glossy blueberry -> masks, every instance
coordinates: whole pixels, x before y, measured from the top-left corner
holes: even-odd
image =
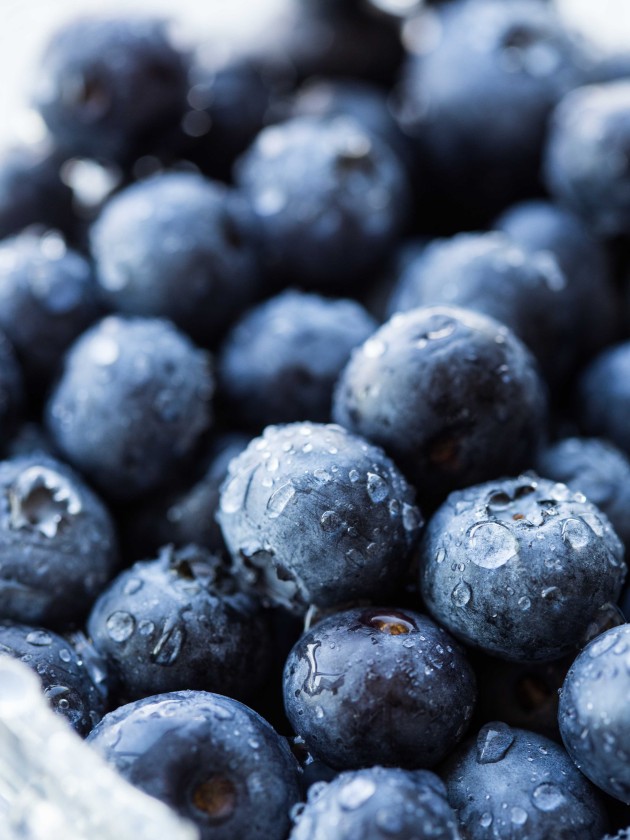
[[[268,624],[257,603],[250,597],[239,593],[219,558],[192,545],[176,550],[169,546],[162,550],[157,559],[138,562],[117,576],[97,600],[88,618],[88,630],[96,648],[111,665],[119,680],[123,696],[132,699],[184,688],[223,691],[231,696],[250,697],[254,695],[267,675],[271,644]]]
[[[284,698],[286,714],[295,731],[302,737],[314,755],[334,768],[351,769],[377,764],[414,768],[434,766],[448,755],[464,734],[473,711],[476,697],[475,676],[462,650],[446,631],[421,614],[384,607],[353,608],[323,619],[301,637],[287,659],[284,674]]]
[[[611,341],[616,336],[618,319],[616,294],[612,284],[610,260],[604,244],[579,217],[571,212],[548,201],[537,200],[524,202],[511,207],[496,220],[495,225],[527,252],[539,255],[539,261],[555,257],[567,283],[567,288],[577,308],[574,333],[569,340],[581,354],[591,354]]]
[[[539,455],[536,465],[537,470],[541,475],[566,484],[572,491],[581,493],[607,516],[616,532],[626,547],[630,546],[630,461],[616,446],[602,439],[573,437],[561,440],[543,450]]]
[[[175,468],[190,454],[210,422],[210,402],[213,386],[207,355],[199,350],[168,321],[158,319],[124,318],[108,316],[82,335],[68,351],[62,376],[52,394],[46,409],[47,428],[55,444],[63,455],[109,496],[120,500],[138,497],[164,482]]]
[[[33,146],[19,146],[3,152],[0,158],[0,238],[7,237],[33,225],[60,228],[66,231],[72,230],[72,190],[63,183],[60,175],[61,159],[55,152],[45,147]]]
[[[0,326],[12,342],[28,379],[37,386],[46,385],[55,373],[67,348],[100,314],[97,289],[90,264],[77,252],[67,248],[63,239],[59,234],[51,232],[41,236],[26,233],[0,242]]]
[[[93,228],[91,240],[98,281],[106,299],[113,308],[128,314],[169,318],[202,345],[213,344],[240,312],[253,302],[259,291],[260,278],[252,236],[252,213],[235,191],[194,173],[174,172],[160,175],[128,187],[109,201]]]
[[[609,630],[592,641],[577,658],[568,673],[561,691],[558,721],[561,734],[567,750],[579,769],[594,783],[613,797],[630,805],[630,772],[626,756],[630,750],[630,716],[627,699],[630,688],[630,678],[627,661],[630,650],[630,624],[625,624]]]
[[[630,408],[630,340],[606,349],[593,359],[583,371],[578,382],[576,405],[577,419],[585,434],[607,438],[624,452],[630,458],[630,425],[628,419]]]
[[[422,502],[435,507],[453,489],[527,467],[542,437],[545,421],[545,393],[530,353],[507,327],[484,315],[452,306],[418,308],[392,318],[360,348],[355,350],[338,383],[333,404],[333,419],[342,425],[384,447],[414,483]]]
[[[148,794],[161,800],[195,823],[200,833],[200,840],[285,840],[290,826],[289,810],[299,797],[296,764],[286,743],[263,718],[236,700],[216,694],[194,691],[180,691],[149,697],[124,706],[108,714],[92,732],[88,740],[125,779]]]
[[[444,784],[435,774],[425,770],[408,771],[397,768],[376,767],[344,772],[328,784],[317,785],[309,791],[308,801],[296,820],[289,840],[352,840],[358,836],[366,840],[388,840],[394,836],[399,840],[413,840],[420,837],[435,840],[460,840],[457,818],[448,804]]]
[[[35,103],[59,147],[70,155],[126,162],[146,144],[151,144],[156,133],[176,123],[183,113],[187,86],[187,61],[172,44],[168,30],[163,21],[146,17],[82,17],[65,24],[50,39],[41,57],[35,92]]]
[[[528,253],[503,233],[489,232],[476,234],[463,233],[449,239],[433,241],[414,259],[409,260],[403,268],[390,302],[390,312],[407,311],[416,307],[440,304],[464,307],[492,317],[509,327],[531,350],[547,378],[558,380],[570,369],[575,359],[576,345],[574,335],[579,331],[582,299],[562,271],[554,254],[549,251]]]
[[[591,625],[617,601],[626,573],[622,544],[605,516],[582,495],[561,484],[529,474],[513,479],[496,480],[451,494],[429,522],[421,550],[421,590],[430,613],[459,638],[495,656],[514,661],[545,661],[559,658],[581,644]]]
[[[323,607],[394,592],[405,572],[422,524],[412,488],[383,451],[337,426],[297,422],[281,427],[270,427],[230,464],[228,475],[222,488],[218,520],[241,584],[265,599],[300,614],[312,604]]]
[[[353,349],[364,342],[377,328],[377,322],[355,301],[341,299],[333,300],[296,291],[287,291],[253,309],[239,320],[224,342],[218,364],[219,384],[231,407],[231,417],[250,428],[259,429],[269,424],[305,420],[324,422],[330,420],[333,388]]]
[[[116,569],[117,553],[114,526],[104,505],[71,469],[45,455],[37,454],[0,462],[0,617],[28,624],[41,624],[45,626],[66,625],[82,618]]]
[[[429,219],[446,203],[448,225],[460,218],[466,226],[476,225],[517,197],[530,194],[536,187],[540,154],[549,114],[562,95],[583,81],[584,73],[580,67],[581,51],[562,27],[552,9],[535,0],[457,0],[435,9],[425,9],[405,29],[411,52],[403,73],[399,108],[402,127],[415,138],[419,154],[424,160],[431,197]]]
[[[443,768],[442,775],[447,787],[449,803],[457,812],[463,834],[469,840],[559,840],[599,840],[607,827],[606,810],[596,791],[575,767],[562,747],[545,737],[497,721],[483,726],[477,736],[460,747]]]
[[[349,116],[332,119],[301,117],[264,129],[253,145],[236,164],[236,180],[251,203],[261,225],[263,246],[271,273],[303,288],[316,288],[337,291],[365,281],[387,255],[401,231],[408,205],[408,191],[403,167],[391,148]]]
[[[622,80],[602,85],[586,86],[575,91],[564,98],[554,113],[545,153],[545,175],[547,187],[556,199],[582,217],[592,229],[605,236],[624,235],[630,226],[630,170],[627,165],[626,152],[630,138],[630,80]]]
[[[247,436],[235,433],[222,435],[212,445],[205,468],[197,480],[177,482],[175,487],[159,490],[141,503],[125,510],[123,538],[127,554],[134,559],[150,556],[169,543],[179,547],[189,544],[195,544],[214,553],[225,553],[225,546],[222,534],[215,517],[219,505],[220,487],[226,476],[229,462],[242,452],[251,439]]]
[[[45,696],[54,710],[67,719],[70,724],[80,735],[85,736],[101,718],[105,711],[104,696],[91,679],[88,668],[73,646],[62,637],[47,629],[2,621],[0,625],[0,652],[25,662],[38,675]]]

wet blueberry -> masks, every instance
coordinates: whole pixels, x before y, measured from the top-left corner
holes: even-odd
[[[415,309],[392,318],[353,354],[337,385],[333,408],[334,420],[384,448],[416,486],[420,500],[430,506],[438,505],[451,490],[528,467],[544,432],[545,392],[530,353],[506,326],[484,315],[456,307],[438,306]]]
[[[556,840],[599,840],[607,826],[606,810],[595,788],[579,773],[562,747],[545,737],[498,722],[493,722],[482,727],[477,736],[460,747],[442,769],[450,804],[457,812],[464,836],[470,840]]]
[[[171,547],[164,548],[157,559],[138,562],[118,575],[96,601],[88,620],[88,630],[96,648],[110,664],[118,678],[123,696],[129,700],[180,689],[220,690],[231,696],[245,698],[254,696],[267,676],[270,657],[270,633],[266,617],[252,598],[239,593],[220,559],[194,546],[176,550]]]
[[[222,489],[218,519],[241,583],[267,600],[299,613],[305,611],[310,604],[325,607],[395,591],[403,576],[422,524],[413,490],[383,451],[338,426],[311,423],[298,423],[269,428],[232,462]]]
[[[403,840],[413,840],[420,837],[435,840],[460,840],[457,819],[447,802],[445,786],[435,774],[425,770],[408,771],[397,768],[377,767],[345,772],[328,784],[317,785],[309,791],[308,801],[295,820],[290,840],[348,840],[359,837],[365,840],[388,840],[393,837]]]
[[[192,691],[180,691],[149,697],[121,707],[105,716],[102,721],[91,733],[88,740],[125,779],[145,792],[163,801],[197,825],[201,840],[232,840],[237,837],[249,840],[284,840],[289,829],[289,810],[299,797],[296,764],[286,743],[263,718],[236,700],[216,694]]]
[[[433,766],[446,757],[463,735],[472,714],[476,696],[475,676],[460,647],[449,634],[428,618],[418,613],[386,607],[370,607],[348,610],[323,619],[300,638],[287,659],[284,675],[284,696],[286,713],[295,731],[302,737],[313,754],[332,767],[351,769],[377,764],[415,768]]]
[[[451,494],[429,522],[421,549],[421,590],[430,613],[459,638],[497,657],[515,661],[543,661],[560,658],[583,643],[592,623],[614,610],[626,573],[623,546],[605,515],[582,495],[571,491],[568,486],[528,474],[514,479],[494,481]]]
[[[47,428],[57,448],[108,496],[119,499],[136,498],[166,481],[173,470],[187,458],[210,423],[210,402],[213,386],[207,355],[199,350],[168,321],[157,319],[125,318],[109,316],[84,333],[71,347],[66,356],[64,371],[51,396],[46,409]]]

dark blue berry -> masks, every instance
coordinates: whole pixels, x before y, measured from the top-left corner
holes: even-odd
[[[578,382],[576,409],[577,420],[586,434],[607,438],[624,452],[630,458],[630,426],[628,419],[630,408],[630,340],[608,348],[592,359],[582,373]]]
[[[284,701],[288,720],[315,756],[334,768],[351,769],[377,764],[414,768],[434,766],[448,755],[464,734],[473,711],[476,697],[475,676],[459,645],[441,628],[428,618],[418,613],[386,607],[353,608],[323,619],[301,637],[287,659],[284,674]]]

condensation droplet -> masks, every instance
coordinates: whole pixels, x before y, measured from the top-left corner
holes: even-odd
[[[451,597],[456,606],[461,607],[465,607],[470,602],[472,593],[469,585],[462,581],[453,589]]]
[[[108,634],[113,641],[120,642],[126,641],[133,633],[135,629],[135,620],[133,616],[127,612],[121,611],[116,611],[109,616],[106,622],[106,626]]]
[[[562,526],[562,539],[567,545],[575,550],[579,550],[587,546],[591,541],[591,528],[581,519],[572,518],[565,520]]]
[[[270,519],[275,519],[281,515],[296,493],[296,489],[290,482],[278,488],[270,497],[267,503],[267,514]]]
[[[545,812],[549,812],[555,810],[560,807],[566,802],[566,798],[563,792],[555,785],[551,783],[542,783],[534,789],[532,796],[533,803],[538,810]]]
[[[472,527],[469,533],[470,543],[472,550],[470,554],[470,560],[477,566],[488,569],[495,569],[504,565],[518,554],[519,547],[517,539],[507,526],[499,522],[483,522]]]
[[[389,488],[387,483],[379,474],[368,472],[367,477],[367,492],[372,502],[379,503],[385,500],[389,494]]]

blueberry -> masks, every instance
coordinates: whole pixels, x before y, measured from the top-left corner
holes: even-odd
[[[124,696],[129,700],[180,689],[222,690],[230,695],[244,698],[253,696],[267,675],[271,645],[269,627],[258,605],[249,597],[238,592],[219,558],[193,546],[175,550],[171,547],[164,548],[157,559],[139,562],[117,576],[95,602],[88,620],[88,630],[96,648],[110,664],[117,676]]]
[[[501,722],[493,722],[482,727],[477,736],[461,746],[449,760],[442,772],[447,787],[449,804],[457,811],[462,830],[468,840],[547,840],[600,840],[607,826],[606,811],[596,791],[574,766],[562,747],[542,736],[520,729],[514,729]]]
[[[60,228],[69,233],[74,228],[72,213],[72,191],[62,180],[60,175],[61,159],[57,153],[45,146],[18,146],[3,152],[0,158],[0,238],[7,237],[33,225]]]
[[[105,711],[104,697],[92,680],[88,669],[74,648],[62,637],[47,629],[2,621],[0,625],[0,653],[9,655],[24,662],[38,675],[45,696],[54,710],[65,718],[79,734],[85,736],[101,718]]]
[[[577,348],[577,352],[586,355],[591,354],[613,340],[617,332],[617,296],[613,286],[610,259],[604,244],[577,215],[548,201],[539,200],[525,202],[512,206],[496,220],[495,225],[527,252],[537,254],[543,261],[555,256],[577,308],[574,333],[568,340]]]
[[[0,617],[27,624],[62,625],[81,619],[114,572],[117,564],[117,553],[114,526],[103,504],[72,470],[47,456],[39,454],[0,462]]]
[[[457,820],[446,799],[446,790],[441,780],[431,772],[424,770],[407,771],[397,768],[377,767],[345,772],[328,784],[319,785],[312,789],[306,805],[297,817],[289,840],[345,840],[360,837],[364,840],[386,840],[394,836],[400,840],[412,840],[423,837],[439,840],[460,840]]]
[[[270,427],[230,464],[228,475],[222,489],[218,519],[242,584],[268,600],[300,614],[312,604],[325,607],[395,591],[404,574],[422,523],[413,491],[383,451],[337,426],[298,422],[282,427]]]
[[[251,438],[235,433],[222,435],[215,440],[210,450],[205,468],[197,480],[177,481],[166,490],[159,490],[138,505],[125,508],[123,526],[123,542],[127,555],[135,559],[149,556],[167,543],[180,547],[192,543],[216,553],[226,553],[225,544],[215,515],[219,505],[220,487],[226,476],[229,462],[244,450]]]
[[[529,474],[513,479],[498,480],[453,493],[429,522],[421,550],[421,588],[426,605],[433,616],[459,638],[495,656],[514,661],[546,661],[562,657],[581,643],[591,624],[612,608],[619,596],[626,572],[622,545],[604,514],[578,493],[572,493],[567,486]]]
[[[547,143],[545,161],[545,174],[547,186],[554,197],[583,218],[599,234],[606,236],[625,234],[630,224],[630,173],[625,155],[630,137],[630,81],[624,80],[603,85],[580,88],[564,98],[554,113]]]
[[[580,492],[606,515],[626,548],[630,545],[630,460],[612,444],[602,439],[573,437],[560,440],[543,450],[539,455],[536,466],[541,475],[566,484],[575,492]]]
[[[305,420],[324,422],[330,420],[333,387],[353,348],[362,343],[376,330],[377,324],[358,303],[350,300],[332,300],[295,291],[287,291],[265,302],[244,315],[231,331],[223,345],[218,366],[219,384],[231,407],[231,417],[246,426],[257,430],[269,424]]]
[[[614,797],[630,805],[630,773],[626,756],[630,748],[630,733],[627,697],[630,687],[630,678],[626,662],[630,648],[630,625],[626,624],[609,630],[592,641],[576,659],[569,671],[561,691],[558,721],[561,734],[567,750],[579,769],[595,784]]]
[[[289,829],[289,810],[298,799],[297,766],[286,744],[263,718],[237,701],[220,695],[194,691],[180,691],[149,697],[121,707],[105,716],[87,739],[125,779],[148,794],[159,799],[196,824],[202,840],[232,840],[237,837],[252,840],[284,840]]]
[[[608,348],[591,360],[579,378],[576,400],[576,415],[583,431],[589,435],[607,438],[624,452],[630,458],[630,426],[628,422],[628,413],[630,409],[630,340]]]
[[[63,454],[107,495],[121,500],[136,498],[164,482],[174,468],[190,454],[210,422],[210,401],[213,385],[206,354],[200,351],[168,321],[156,319],[126,319],[110,315],[84,333],[68,350],[62,376],[51,396],[46,409],[47,428],[55,444]]]
[[[385,258],[401,231],[408,204],[408,193],[404,170],[391,148],[349,116],[332,119],[301,117],[264,129],[253,145],[236,164],[236,178],[260,220],[264,250],[271,274],[300,286],[338,291],[364,282]]]
[[[359,349],[355,350],[337,385],[333,408],[334,420],[386,449],[416,486],[420,500],[430,507],[439,504],[451,490],[528,467],[539,443],[545,426],[545,394],[531,355],[509,329],[493,319],[467,310],[445,306],[416,309],[393,317]]]
[[[94,226],[91,239],[98,281],[106,299],[113,308],[128,314],[169,318],[202,345],[213,344],[237,315],[254,300],[259,291],[260,279],[253,239],[252,215],[242,198],[233,190],[192,173],[174,172],[160,175],[128,187],[109,201]]]
[[[582,82],[585,74],[580,67],[583,52],[561,26],[553,10],[537,0],[457,0],[435,9],[425,9],[407,24],[405,32],[410,51],[401,86],[399,113],[403,128],[412,135],[424,164],[427,219],[431,224],[442,209],[447,226],[457,229],[479,225],[510,202],[535,190],[541,149],[550,112],[564,93]]]
[[[473,711],[476,697],[475,676],[461,649],[448,633],[422,614],[383,607],[349,609],[322,620],[301,637],[287,659],[284,675],[285,710],[293,728],[304,740],[314,755],[335,768],[352,769],[379,763],[399,767],[432,767],[447,756],[464,734]]]
[[[450,239],[433,241],[404,266],[390,302],[390,312],[405,311],[418,307],[439,304],[460,306],[488,315],[507,325],[530,349],[548,379],[559,381],[575,362],[576,344],[573,338],[579,330],[584,309],[583,297],[565,275],[553,253],[549,251],[527,253],[503,233],[489,232],[476,234],[459,234]]]
[[[187,60],[173,45],[164,21],[137,16],[129,18],[86,17],[73,20],[58,30],[49,41],[41,58],[35,93],[35,103],[59,147],[68,155],[99,158],[125,163],[159,132],[176,123],[183,115],[187,86]]]
[[[38,387],[46,385],[55,373],[67,348],[100,314],[96,285],[90,265],[82,255],[68,248],[60,234],[50,232],[42,236],[25,234],[0,241],[0,326],[12,342],[31,385]]]

